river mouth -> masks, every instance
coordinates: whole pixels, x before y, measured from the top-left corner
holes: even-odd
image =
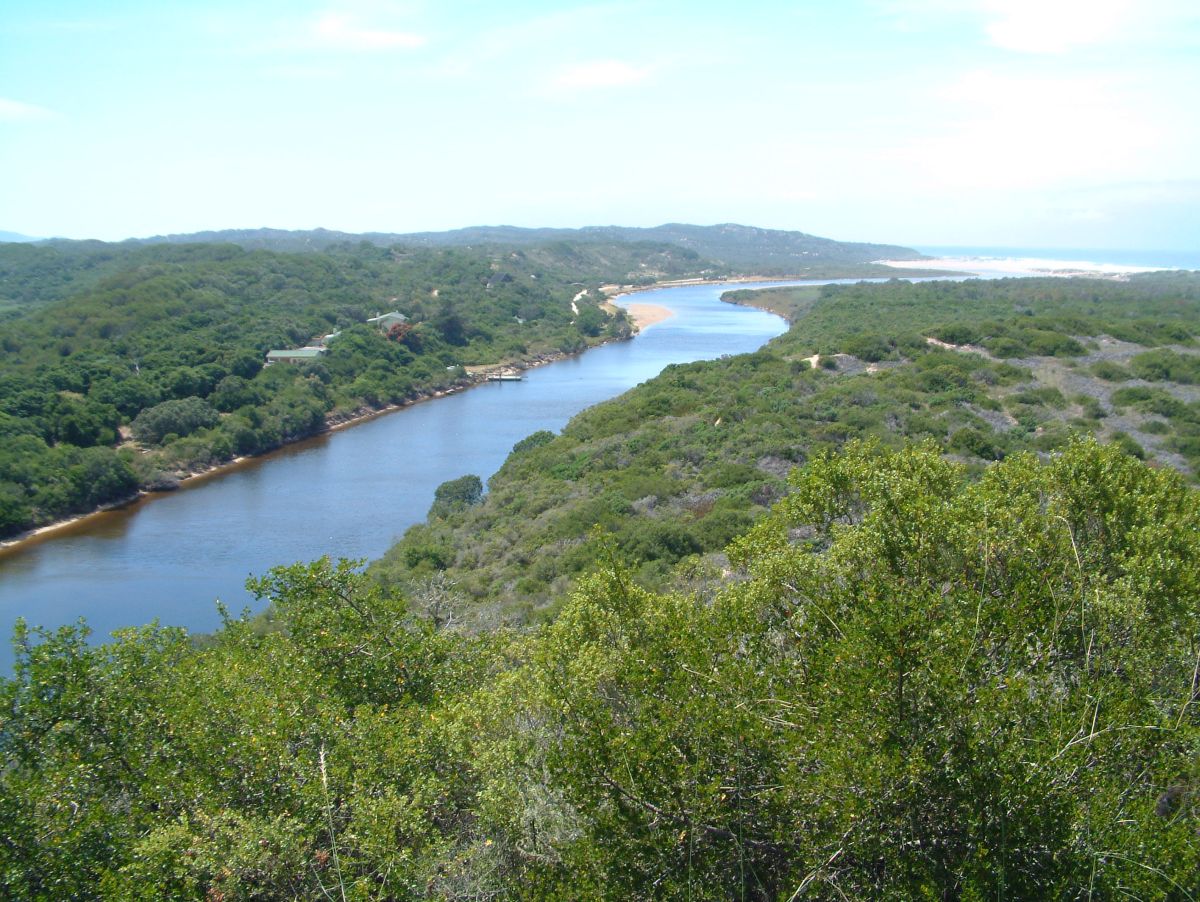
[[[380,556],[409,526],[424,520],[437,484],[472,472],[485,480],[501,465],[515,443],[538,430],[559,431],[573,415],[658,374],[668,365],[752,351],[787,328],[774,314],[722,303],[719,296],[733,285],[709,284],[669,287],[620,297],[618,305],[644,304],[672,314],[644,327],[633,340],[601,346],[575,357],[527,370],[522,381],[489,383],[369,419],[350,428],[322,434],[183,484],[178,491],[156,494],[70,524],[0,553],[0,628],[9,631],[18,617],[50,629],[85,618],[99,641],[116,629],[153,621],[205,632],[219,627],[218,598],[235,612],[260,606],[244,587],[245,580],[278,565],[327,556],[369,559]],[[0,670],[12,667],[12,650],[0,644]]]

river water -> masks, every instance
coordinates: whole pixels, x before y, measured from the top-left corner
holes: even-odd
[[[218,626],[217,599],[236,612],[256,604],[243,583],[276,565],[330,557],[378,558],[409,526],[424,519],[439,483],[473,472],[485,480],[498,469],[516,442],[537,430],[559,431],[573,415],[655,376],[668,365],[752,351],[787,328],[780,317],[718,301],[729,285],[692,285],[639,293],[626,300],[668,306],[676,315],[628,341],[596,348],[578,357],[529,370],[521,382],[488,384],[391,413],[345,430],[314,438],[188,485],[173,493],[144,499],[127,508],[102,514],[28,544],[0,553],[0,631],[8,634],[18,616],[35,625],[54,627],[85,618],[99,641],[121,627],[157,621],[207,632]],[[8,672],[14,658],[7,642],[0,646],[0,672]]]

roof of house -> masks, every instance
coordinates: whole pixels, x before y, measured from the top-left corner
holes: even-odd
[[[267,356],[267,360],[306,359],[314,359],[324,354],[327,349],[319,347],[305,347],[297,349],[273,350],[268,351]]]
[[[367,319],[367,323],[372,323],[379,324],[397,321],[400,322],[407,322],[407,317],[403,314],[396,311],[378,315]]]

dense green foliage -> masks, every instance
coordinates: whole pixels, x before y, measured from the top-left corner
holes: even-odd
[[[807,287],[731,293],[733,301],[761,303],[793,318],[792,329],[755,354],[670,368],[658,377],[613,401],[580,413],[559,436],[523,441],[493,478],[484,504],[433,518],[411,530],[373,569],[379,580],[409,590],[439,571],[477,612],[482,604],[516,623],[553,612],[575,578],[597,564],[599,551],[590,533],[599,526],[647,588],[696,583],[726,564],[719,552],[786,491],[785,473],[814,454],[866,436],[895,447],[927,440],[974,467],[1026,448],[1044,453],[1064,446],[1072,432],[1091,433],[1193,473],[1200,469],[1200,401],[1186,399],[1190,387],[1158,382],[1151,388],[1089,377],[1085,362],[1110,346],[1091,337],[1116,334],[1149,342],[1186,342],[1170,359],[1196,360],[1191,335],[1200,329],[1200,278],[1166,274],[1125,283],[1058,279]],[[1045,355],[1006,359],[928,341],[987,341],[1001,333],[1004,341],[1033,341]],[[1127,342],[1120,352],[1133,359],[1164,354]]]
[[[81,629],[17,632],[17,674],[0,685],[0,895],[24,899],[503,899],[1190,898],[1200,891],[1200,710],[1196,669],[1200,660],[1200,511],[1197,494],[1170,470],[1152,470],[1114,448],[1076,442],[1047,464],[1022,453],[990,467],[976,480],[933,448],[890,451],[855,444],[842,456],[819,456],[790,478],[790,494],[730,549],[736,575],[695,593],[655,594],[642,589],[599,539],[600,565],[580,583],[554,623],[532,633],[468,635],[448,629],[438,585],[404,599],[329,561],[278,569],[254,586],[274,603],[276,630],[261,632],[232,620],[201,650],[175,629],[130,630],[105,647],[89,646]]]
[[[122,270],[144,265],[168,263],[184,264],[207,256],[210,249],[185,246],[166,248],[138,248],[95,241],[52,241],[36,243],[0,243],[0,321],[16,316],[30,307],[57,301],[87,289]]]
[[[199,429],[215,426],[219,421],[219,414],[210,404],[194,395],[186,398],[169,400],[142,410],[131,423],[131,432],[140,443],[153,444],[161,443],[167,435],[186,436]]]
[[[325,429],[325,423],[467,382],[464,366],[575,352],[593,343],[629,334],[624,318],[600,307],[599,284],[662,255],[658,248],[615,247],[458,250],[380,249],[366,243],[304,256],[243,250],[231,245],[138,246],[64,242],[45,246],[2,245],[6,286],[20,301],[19,313],[0,325],[0,537],[128,496],[138,486],[160,486],[238,455],[256,454]],[[134,477],[100,482],[106,491],[73,491],[71,446]],[[337,330],[326,355],[308,364],[263,366],[266,351],[305,345]],[[410,321],[384,334],[364,321],[378,312],[399,308]],[[122,426],[144,447],[116,447]]]
[[[470,474],[443,483],[436,488],[432,512],[434,516],[442,515],[480,503],[483,496],[483,481],[476,475]]]
[[[872,339],[892,347],[909,336],[931,336],[951,344],[982,346],[999,358],[1081,354],[1085,349],[1073,338],[1099,335],[1150,346],[1189,341],[1200,332],[1200,278],[1190,273],[1163,273],[1130,277],[1128,281],[1092,279],[1016,279],[937,282],[842,285],[826,287],[821,301],[804,320],[804,331],[791,337],[795,344],[810,346],[813,352],[832,353],[844,351],[845,336]],[[793,289],[777,289],[782,294]]]

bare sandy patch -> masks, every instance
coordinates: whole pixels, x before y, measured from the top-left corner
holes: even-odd
[[[663,306],[640,303],[631,303],[626,305],[625,309],[639,331],[670,318],[676,315],[674,311]]]
[[[1118,278],[1133,273],[1159,271],[1163,268],[1088,261],[1017,257],[942,257],[917,261],[875,261],[888,266],[901,269],[944,269],[969,272],[986,277],[1013,276],[1043,276],[1076,277],[1080,276]]]

